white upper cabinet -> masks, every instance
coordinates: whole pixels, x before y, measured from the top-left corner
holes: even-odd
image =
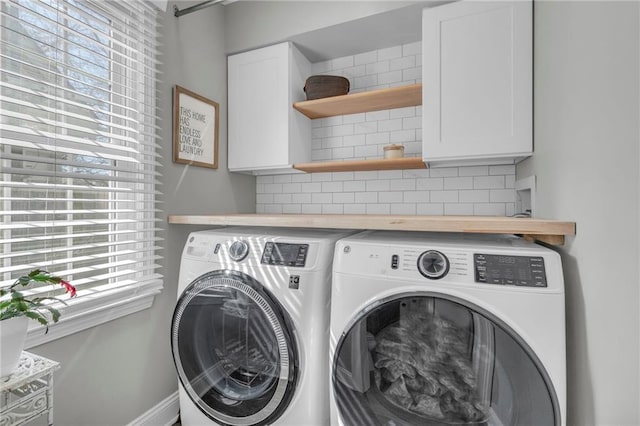
[[[461,1],[423,10],[423,160],[432,166],[474,164],[508,164],[518,161],[532,154],[532,1],[494,2]]]
[[[311,71],[311,65],[292,43],[287,42],[267,47],[228,56],[228,167],[230,171],[261,174],[293,173],[292,164],[311,161],[311,128],[310,119],[292,109],[292,102],[304,100],[305,96],[303,89],[305,82]]]

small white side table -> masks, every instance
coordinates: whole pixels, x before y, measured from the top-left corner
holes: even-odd
[[[17,368],[12,375],[0,379],[0,426],[13,426],[22,425],[44,414],[48,414],[48,424],[53,426],[53,372],[59,368],[59,363],[31,353],[23,351]]]

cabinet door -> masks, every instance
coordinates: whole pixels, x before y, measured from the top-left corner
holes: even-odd
[[[229,117],[228,156],[228,166],[230,170],[255,170],[286,165],[289,161],[288,134],[288,117],[291,106],[289,102],[289,43],[283,43],[227,57],[228,59],[228,113]]]
[[[532,150],[532,1],[492,2],[463,1],[423,10],[423,159],[434,166],[443,161],[447,164],[496,164],[513,163],[531,154]]]

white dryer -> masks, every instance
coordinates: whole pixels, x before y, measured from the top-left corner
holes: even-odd
[[[440,424],[509,425],[563,425],[566,421],[565,311],[563,277],[560,257],[556,252],[516,237],[469,234],[403,233],[368,231],[341,240],[335,248],[331,316],[331,425],[425,425]]]
[[[171,337],[172,351],[179,378],[181,421],[183,426],[276,424],[283,425],[325,425],[329,423],[328,380],[329,376],[328,339],[331,268],[335,241],[349,234],[332,230],[308,230],[236,227],[191,233],[184,248],[180,267],[178,300],[172,320]]]

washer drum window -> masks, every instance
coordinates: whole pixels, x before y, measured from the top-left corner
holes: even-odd
[[[498,319],[464,301],[444,296],[420,293],[400,295],[372,305],[354,319],[338,342],[333,369],[334,394],[340,417],[345,425],[430,425],[434,424],[501,425],[560,425],[558,402],[549,378],[537,357],[523,340]]]
[[[271,423],[281,415],[288,405],[294,392],[298,368],[298,361],[291,323],[280,306],[259,282],[247,275],[236,271],[214,271],[199,277],[186,288],[178,301],[174,314],[172,326],[172,351],[179,378],[189,397],[205,414],[219,423],[233,425],[255,425]]]

